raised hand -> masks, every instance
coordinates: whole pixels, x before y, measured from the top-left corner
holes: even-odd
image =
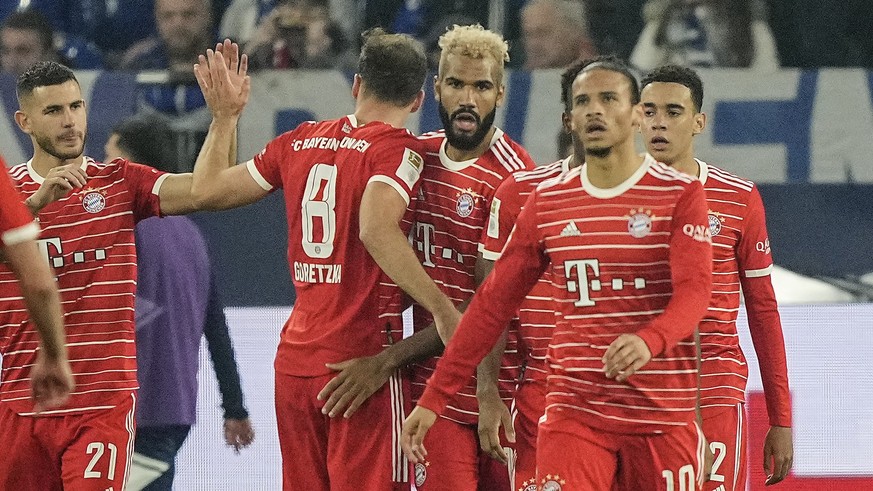
[[[198,63],[194,65],[194,73],[206,101],[215,119],[226,118],[238,118],[248,101],[251,88],[251,80],[247,73],[248,61],[245,53],[239,58],[239,48],[237,44],[226,41],[216,46],[216,50],[208,49],[205,55],[200,55]]]

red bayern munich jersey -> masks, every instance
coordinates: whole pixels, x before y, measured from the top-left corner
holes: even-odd
[[[135,354],[134,308],[136,281],[136,262],[134,227],[137,221],[160,214],[159,190],[165,174],[152,168],[119,159],[104,164],[85,157],[84,168],[88,177],[87,185],[48,205],[40,211],[38,218],[42,229],[39,244],[56,274],[64,312],[68,354],[75,381],[75,389],[67,403],[61,408],[40,414],[63,414],[110,408],[129,397],[138,387]],[[35,362],[39,336],[29,317],[9,266],[1,265],[0,270],[0,351],[3,355],[2,382],[0,386],[0,400],[20,414],[31,414],[29,369]],[[10,175],[21,194],[28,197],[36,192],[44,181],[27,161],[10,169]]]
[[[485,259],[496,261],[500,256],[514,228],[517,218],[529,196],[541,183],[568,171],[571,156],[560,161],[528,171],[516,173],[506,179],[497,190],[492,203],[488,226],[480,251]],[[524,381],[542,383],[546,383],[546,356],[555,323],[555,310],[552,298],[551,274],[547,270],[526,297],[519,309],[518,349],[524,366]]]
[[[422,184],[415,206],[415,222],[412,234],[413,243],[425,269],[442,291],[457,304],[470,299],[476,288],[474,272],[480,243],[484,240],[485,230],[494,193],[505,178],[515,172],[532,168],[535,164],[527,152],[500,129],[496,129],[488,150],[476,159],[460,162],[453,161],[445,153],[446,140],[444,130],[420,136],[425,146],[425,169],[422,175]],[[509,402],[520,372],[520,361],[515,344],[517,324],[512,323],[498,381],[502,398]],[[474,424],[479,420],[475,378],[470,377],[468,383],[451,403],[445,417],[464,424]],[[421,394],[438,358],[434,358],[415,366],[412,387],[413,400]],[[414,310],[414,326],[416,331],[427,327],[432,321],[430,314],[417,306]]]
[[[288,261],[297,297],[293,310],[283,329],[275,365],[280,373],[297,376],[315,376],[333,373],[324,364],[378,354],[387,344],[402,339],[401,291],[381,270],[359,239],[359,208],[366,186],[371,182],[382,182],[394,188],[407,202],[416,189],[423,164],[419,140],[405,129],[393,127],[383,122],[372,122],[359,126],[354,115],[334,120],[304,123],[272,140],[260,154],[246,164],[253,178],[266,190],[284,189],[288,229]]]
[[[15,245],[30,240],[35,240],[39,234],[39,228],[29,211],[23,203],[23,198],[13,185],[7,173],[2,171],[3,175],[0,179],[0,247]],[[6,166],[0,158],[0,165],[4,165],[3,170]]]
[[[556,325],[549,350],[546,419],[573,418],[602,431],[643,434],[659,433],[694,421],[697,396],[697,359],[693,333],[706,308],[710,295],[712,255],[704,192],[701,183],[657,162],[648,154],[639,169],[621,185],[608,189],[597,188],[588,181],[585,164],[543,184],[527,200],[508,245],[465,314],[419,404],[437,412],[475,368],[475,361],[485,354],[524,297],[551,263],[555,295]],[[624,383],[605,378],[602,359],[608,347],[619,335],[633,333],[643,339],[652,352],[652,359]]]
[[[746,360],[739,343],[736,322],[740,305],[740,290],[746,300],[746,308],[749,315],[749,325],[759,362],[771,424],[779,426],[791,426],[791,411],[784,340],[775,295],[769,278],[773,267],[762,199],[754,183],[698,160],[701,181],[705,188],[709,210],[709,223],[713,240],[713,294],[707,314],[700,326],[702,363],[701,370],[701,407],[733,406],[744,401],[748,372]]]

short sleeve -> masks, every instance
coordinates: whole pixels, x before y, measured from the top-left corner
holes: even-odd
[[[769,239],[766,224],[764,206],[756,185],[751,191],[747,205],[746,214],[743,220],[743,226],[737,248],[737,255],[741,277],[750,278],[766,276],[771,273],[773,264]]]
[[[0,178],[0,240],[3,246],[9,246],[37,238],[39,234],[39,228],[28,209],[24,204],[21,195],[14,187],[7,173],[3,172]]]
[[[124,167],[124,179],[133,197],[133,210],[136,222],[154,216],[161,216],[159,194],[162,183],[170,175],[152,167],[122,160],[120,164]]]
[[[479,247],[482,257],[488,260],[495,261],[500,257],[512,231],[523,205],[520,189],[520,185],[512,175],[499,186],[492,200],[487,225]]]
[[[290,134],[286,133],[274,139],[267,144],[264,149],[251,160],[244,164],[254,180],[266,191],[272,191],[283,187],[281,172],[281,164],[284,160],[287,147],[289,146]]]
[[[404,132],[392,137],[377,140],[367,152],[367,157],[371,173],[368,182],[382,182],[391,186],[402,196],[408,205],[415,194],[424,165],[422,154],[423,144],[411,135]]]

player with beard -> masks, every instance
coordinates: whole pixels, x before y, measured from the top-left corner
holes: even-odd
[[[0,438],[10,449],[0,461],[0,488],[22,490],[69,489],[124,489],[132,453],[137,382],[134,340],[134,303],[136,283],[136,259],[133,229],[137,222],[150,216],[179,214],[195,211],[197,205],[191,195],[191,174],[169,174],[118,158],[105,164],[83,155],[87,128],[86,105],[78,82],[71,70],[55,62],[38,62],[18,78],[17,95],[20,107],[14,117],[20,129],[31,137],[34,153],[31,159],[10,169],[10,175],[30,210],[41,224],[40,250],[55,270],[65,315],[68,353],[76,388],[64,405],[37,413],[29,394],[35,361],[39,359],[37,331],[25,312],[24,303],[12,284],[0,280],[0,351],[3,355],[0,391]],[[235,62],[230,79],[247,80],[244,66]],[[238,47],[228,42],[222,46],[237,61]],[[9,277],[8,266],[1,265],[0,278]]]
[[[745,419],[745,393],[748,371],[746,360],[738,341],[736,322],[742,293],[748,314],[750,332],[759,362],[770,425],[764,444],[764,467],[767,485],[778,483],[786,477],[791,467],[793,458],[791,407],[784,342],[775,295],[770,278],[772,263],[763,203],[755,184],[694,157],[693,138],[705,128],[706,118],[701,109],[703,98],[703,82],[693,70],[678,66],[662,66],[647,74],[642,81],[642,104],[644,115],[641,131],[647,148],[657,160],[700,180],[705,189],[709,208],[709,224],[713,238],[713,293],[707,314],[700,325],[701,354],[701,394],[700,401],[704,434],[714,455],[714,464],[704,489],[708,491],[737,491],[746,489],[747,451],[747,425]]]
[[[446,295],[462,308],[490,271],[492,263],[483,259],[480,253],[493,196],[500,183],[512,173],[534,167],[534,163],[525,150],[493,124],[496,112],[504,98],[504,64],[508,59],[508,46],[500,36],[477,25],[456,26],[439,38],[441,52],[439,70],[435,80],[435,93],[444,130],[421,136],[426,148],[425,163],[411,237],[424,267]],[[519,374],[519,362],[511,331],[505,344],[498,345],[480,368],[478,378],[470,377],[455,398],[430,439],[432,451],[427,462],[419,464],[413,469],[418,490],[443,490],[509,489],[509,471],[500,463],[508,460],[496,435],[499,424],[510,427],[508,404]],[[357,400],[367,397],[371,387],[380,385],[391,370],[419,361],[413,368],[413,398],[420,394],[436,363],[436,359],[422,360],[441,351],[442,345],[427,313],[416,306],[414,310],[414,336],[367,360],[354,360],[334,366],[340,373],[322,392],[331,415],[354,412]]]
[[[546,410],[537,430],[537,489],[603,491],[698,489],[702,475],[703,439],[696,422],[697,362],[694,333],[709,300],[712,272],[710,239],[703,188],[698,181],[636,152],[633,136],[641,120],[638,84],[628,68],[615,58],[603,58],[588,65],[577,74],[571,85],[570,126],[585,148],[585,164],[541,184],[528,198],[515,224],[515,230],[490,275],[474,296],[418,404],[404,423],[402,444],[410,460],[420,462],[430,457],[429,429],[437,426],[438,416],[499,338],[507,322],[548,267],[552,275],[555,325],[548,353]]]

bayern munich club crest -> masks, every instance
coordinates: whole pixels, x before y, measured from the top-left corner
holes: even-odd
[[[628,225],[628,231],[630,235],[636,238],[642,238],[646,236],[651,232],[653,216],[651,210],[631,210],[629,214]]]
[[[427,478],[427,465],[424,463],[416,463],[414,466],[414,477],[416,486],[422,486]]]
[[[460,217],[464,218],[468,217],[473,213],[478,197],[479,196],[469,188],[457,194],[456,210]]]
[[[710,211],[708,215],[708,223],[712,237],[718,235],[722,228],[722,219],[718,213]]]
[[[103,193],[95,190],[90,190],[85,193],[82,199],[82,203],[85,210],[90,213],[98,213],[104,209],[106,205],[106,200]]]
[[[561,491],[566,483],[566,481],[558,476],[557,475],[553,476],[548,475],[544,480],[541,489],[543,491]]]

